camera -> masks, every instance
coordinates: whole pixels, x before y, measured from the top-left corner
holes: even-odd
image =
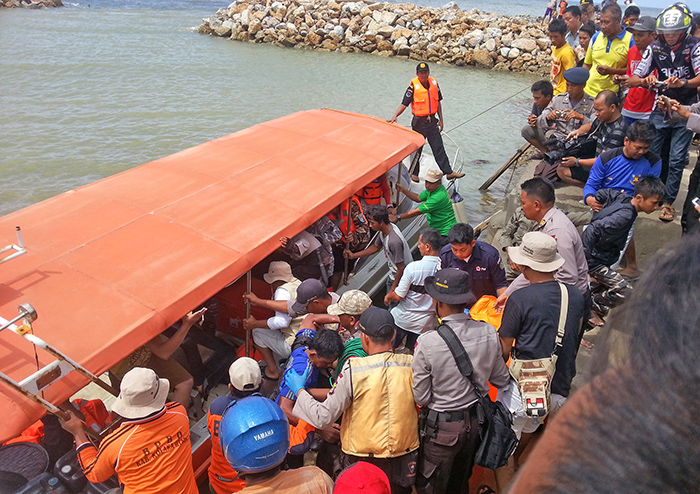
[[[549,149],[544,155],[544,161],[550,165],[562,160],[563,157],[573,156],[579,158],[590,158],[595,156],[596,141],[593,139],[588,139],[580,138],[567,141],[557,137],[543,142],[543,145]]]
[[[656,83],[651,84],[651,89],[659,90],[663,90],[668,89],[668,85],[666,82],[658,81],[654,82]]]

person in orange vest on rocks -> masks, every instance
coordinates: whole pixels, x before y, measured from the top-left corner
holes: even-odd
[[[121,382],[120,393],[111,408],[114,413],[124,418],[120,426],[102,440],[99,449],[92,444],[83,430],[81,420],[70,411],[70,419],[60,424],[74,436],[80,466],[89,481],[95,483],[104,482],[117,472],[125,494],[198,494],[192,463],[189,423],[187,412],[183,406],[175,402],[166,403],[170,384],[167,379],[160,379],[153,370],[142,367],[137,367],[127,372]]]
[[[416,77],[411,82],[402,101],[393,117],[388,122],[393,124],[410,104],[413,115],[411,127],[414,131],[423,135],[427,140],[431,148],[434,157],[439,167],[448,180],[462,178],[465,174],[454,172],[450,165],[441,135],[444,127],[441,102],[442,95],[435,79],[431,77],[428,63],[422,62],[416,66]],[[411,170],[412,180],[418,183],[419,163],[421,148],[418,153]]]
[[[256,361],[248,357],[242,357],[234,361],[229,368],[230,383],[228,386],[229,394],[217,397],[210,406],[207,419],[207,425],[212,441],[211,464],[208,471],[209,475],[210,488],[211,494],[227,494],[240,491],[245,487],[245,483],[227,461],[222,450],[219,435],[219,429],[222,416],[227,407],[236,401],[258,392],[261,386],[262,378],[260,367]]]
[[[367,220],[364,214],[361,203],[357,196],[354,196],[345,201],[327,215],[339,228],[342,234],[340,240],[333,245],[334,263],[334,273],[331,277],[331,287],[335,290],[340,286],[345,269],[345,260],[343,256],[343,251],[347,248],[352,252],[357,252],[364,249],[368,244],[370,240],[370,228]],[[355,260],[348,260],[348,273],[352,271],[356,262]]]

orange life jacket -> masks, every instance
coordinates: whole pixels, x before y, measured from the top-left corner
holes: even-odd
[[[417,77],[411,81],[413,88],[413,98],[411,104],[412,111],[415,116],[426,116],[435,114],[437,112],[439,103],[439,89],[437,83],[434,78],[430,77],[428,78],[429,84],[429,89],[426,89]]]
[[[358,192],[356,195],[363,199],[369,205],[380,205],[383,196],[383,192],[380,177],[371,182]]]
[[[340,219],[340,223],[338,226],[343,235],[342,239],[344,240],[348,232],[354,233],[357,229],[357,226],[352,219],[350,208],[351,208],[350,201],[354,202],[359,210],[364,221],[366,222],[360,201],[355,195],[353,197],[341,203],[339,217],[335,219],[334,215],[329,215],[330,219],[334,220],[336,219]]]

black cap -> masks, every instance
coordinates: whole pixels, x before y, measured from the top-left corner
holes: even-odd
[[[297,288],[297,296],[296,300],[292,306],[292,310],[298,313],[304,312],[308,303],[318,298],[326,297],[329,294],[325,286],[320,280],[311,278],[303,281]]]
[[[580,85],[585,84],[588,79],[590,75],[589,70],[583,67],[574,67],[563,72],[563,76],[566,81],[572,84]]]
[[[625,28],[631,32],[655,32],[656,28],[656,19],[650,16],[642,16],[637,20],[635,24]]]
[[[434,299],[444,303],[458,305],[465,304],[471,307],[476,301],[476,297],[471,290],[470,278],[469,274],[456,268],[448,268],[438,271],[435,275],[426,278],[424,284],[426,292]]]
[[[397,328],[392,314],[387,310],[375,306],[371,306],[366,310],[365,310],[359,320],[358,327],[361,331],[369,336],[374,337],[378,336],[381,330],[386,327],[391,327],[395,332]]]
[[[416,67],[416,72],[425,71],[429,71],[429,65],[425,62],[420,62]]]

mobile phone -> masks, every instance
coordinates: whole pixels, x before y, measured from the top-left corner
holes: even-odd
[[[661,81],[657,81],[650,86],[654,89],[665,89],[668,87],[666,83]]]
[[[698,197],[696,197],[692,199],[692,204],[696,207],[700,207],[700,198]]]

